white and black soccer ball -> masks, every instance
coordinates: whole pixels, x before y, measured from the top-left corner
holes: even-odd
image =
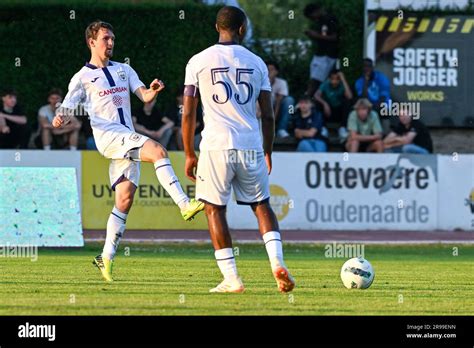
[[[341,269],[341,279],[345,287],[349,289],[366,289],[370,287],[374,279],[375,273],[373,268],[369,261],[363,258],[360,257],[356,258],[352,258],[345,262]]]

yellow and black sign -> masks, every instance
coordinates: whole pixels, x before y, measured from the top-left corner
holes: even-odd
[[[474,119],[472,112],[474,107],[473,84],[474,68],[472,64],[474,60],[474,16],[464,15],[437,15],[427,16],[426,13],[407,12],[401,11],[371,11],[369,15],[375,33],[375,45],[369,39],[368,46],[376,58],[376,69],[388,77],[390,81],[391,98],[393,102],[415,104],[419,106],[421,121],[430,126],[459,127],[474,127]]]
[[[127,220],[127,229],[207,229],[206,217],[201,212],[192,222],[187,222],[182,219],[179,209],[159,183],[155,174],[153,165],[148,163],[141,163],[141,170],[140,183],[136,191],[133,205]],[[111,211],[114,204],[114,196],[109,179],[109,165],[110,161],[101,156],[97,151],[83,151],[82,156],[82,215],[84,229],[104,229]],[[195,194],[195,186],[184,174],[184,152],[169,152],[171,162],[185,192],[192,198]]]
[[[451,16],[431,18],[427,17],[422,17],[415,15],[406,15],[402,12],[397,12],[396,14],[391,16],[383,15],[378,16],[376,23],[376,31],[381,32],[410,32],[415,31],[419,33],[427,33],[425,32],[454,34],[458,33],[465,34],[470,34],[474,27],[474,18],[467,16]]]

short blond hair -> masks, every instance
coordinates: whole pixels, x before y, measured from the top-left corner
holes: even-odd
[[[358,99],[354,106],[354,109],[359,109],[357,108],[364,107],[370,109],[372,109],[372,103],[366,98],[360,98],[362,99]]]

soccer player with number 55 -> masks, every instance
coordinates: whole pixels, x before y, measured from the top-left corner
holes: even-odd
[[[134,93],[143,102],[152,102],[164,87],[164,83],[156,78],[147,89],[130,65],[109,61],[113,54],[115,36],[111,24],[97,20],[88,26],[85,32],[86,42],[91,52],[91,60],[71,78],[67,94],[52,123],[54,127],[60,127],[69,122],[75,109],[81,104],[89,115],[95,141],[99,152],[110,160],[109,175],[112,188],[115,192],[115,205],[108,219],[106,239],[102,254],[94,258],[93,263],[98,267],[106,281],[112,281],[112,269],[113,259],[125,229],[126,220],[133,201],[134,194],[139,183],[140,171],[140,161],[153,163],[159,182],[179,207],[184,220],[190,220],[200,211],[204,209],[204,204],[188,197],[184,192],[172,168],[165,148],[158,143],[143,135],[136,133],[133,126],[130,108],[130,92]]]
[[[282,243],[277,219],[269,203],[269,176],[272,166],[271,158],[275,124],[271,99],[271,87],[266,66],[262,59],[239,44],[245,36],[247,19],[244,11],[232,6],[225,6],[217,13],[216,28],[219,33],[219,42],[192,57],[187,65],[186,70],[182,124],[183,140],[186,156],[185,172],[188,177],[196,183],[196,198],[204,203],[211,238],[215,251],[215,257],[225,280],[209,292],[244,292],[244,286],[238,274],[232,248],[232,242],[226,219],[226,206],[230,197],[232,187],[237,203],[250,206],[257,218],[260,232],[263,238],[270,261],[273,273],[280,291],[285,292],[291,291],[295,284],[283,260]],[[194,132],[196,124],[196,110],[200,95],[204,113],[204,127],[200,149],[199,162],[194,151]],[[259,128],[259,123],[256,116],[256,103],[258,99],[262,113],[263,142]]]

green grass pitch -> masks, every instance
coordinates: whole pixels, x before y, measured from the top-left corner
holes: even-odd
[[[285,244],[286,262],[298,283],[291,295],[279,293],[271,274],[264,247],[260,244],[235,244],[239,249],[237,264],[247,290],[242,294],[211,294],[207,291],[221,280],[210,244],[171,243],[148,245],[123,243],[116,258],[114,272],[115,282],[110,284],[103,282],[98,271],[91,263],[92,259],[101,249],[101,245],[88,243],[87,247],[77,250],[40,249],[36,263],[28,259],[0,258],[0,315],[474,315],[474,245],[377,246],[365,244],[365,257],[373,264],[376,274],[374,284],[367,290],[350,290],[343,288],[339,275],[340,269],[346,259],[325,257],[324,245],[296,244]]]

